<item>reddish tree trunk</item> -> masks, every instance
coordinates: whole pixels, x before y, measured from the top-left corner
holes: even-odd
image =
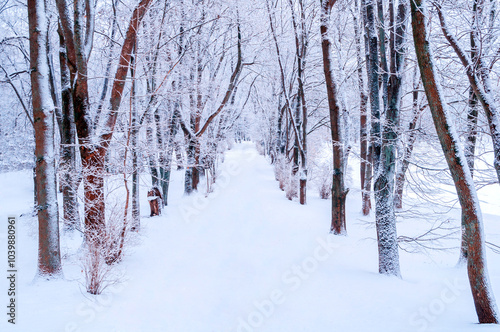
[[[93,17],[89,16],[90,3],[86,1],[87,12],[83,13],[82,1],[78,1],[75,8],[78,22],[71,24],[67,3],[63,0],[56,0],[64,38],[73,85],[72,90],[75,121],[80,147],[84,180],[85,212],[85,224],[86,238],[99,241],[104,236],[105,214],[104,189],[105,161],[106,151],[112,137],[122,97],[131,58],[132,50],[136,42],[137,32],[148,7],[152,0],[142,0],[134,10],[126,34],[114,80],[110,98],[111,109],[104,124],[106,129],[100,137],[98,147],[92,143],[91,125],[89,119],[89,99],[87,77],[87,58],[92,42],[91,29]],[[83,36],[83,24],[86,18],[87,22],[86,36]]]
[[[62,274],[60,255],[59,232],[59,218],[56,183],[56,174],[54,150],[54,105],[50,93],[50,88],[46,48],[48,42],[47,27],[45,12],[45,2],[41,0],[28,0],[28,12],[30,47],[30,67],[31,85],[35,139],[35,155],[36,159],[35,174],[35,183],[37,202],[37,211],[39,227],[38,254],[38,275],[45,277],[56,276]]]
[[[83,174],[84,178],[84,193],[85,229],[86,241],[96,241],[97,244],[105,233],[105,207],[104,178],[106,171],[104,166],[105,156],[105,149],[98,149],[91,151],[87,148],[81,148]]]
[[[422,79],[436,129],[447,163],[454,181],[465,222],[465,230],[467,242],[467,267],[469,280],[477,315],[480,323],[498,323],[498,314],[495,301],[491,287],[489,283],[485,254],[484,237],[480,206],[472,179],[459,138],[455,131],[445,108],[446,104],[442,98],[439,84],[436,79],[434,69],[426,27],[427,12],[424,0],[411,0],[414,43]]]
[[[346,234],[345,205],[346,197],[349,190],[345,188],[344,181],[344,168],[345,170],[342,142],[340,134],[341,126],[340,109],[338,105],[336,86],[333,77],[331,63],[331,43],[329,39],[328,32],[331,10],[336,1],[334,0],[321,0],[321,23],[320,27],[322,47],[323,65],[327,92],[330,117],[331,133],[333,149],[333,167],[332,190],[332,221],[330,231],[335,234]]]

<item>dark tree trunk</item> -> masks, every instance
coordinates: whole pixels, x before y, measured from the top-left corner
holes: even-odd
[[[467,160],[472,176],[474,172],[474,166],[475,150],[477,138],[478,112],[478,102],[477,97],[471,88],[469,92],[469,97],[467,117],[467,134],[465,148],[465,156]]]
[[[290,0],[289,2],[292,14],[292,21],[294,29],[297,66],[297,80],[298,84],[296,118],[297,133],[301,134],[301,138],[296,140],[296,149],[297,163],[293,164],[300,170],[299,177],[299,200],[301,205],[306,204],[307,178],[307,106],[305,97],[304,78],[305,60],[307,49],[307,41],[304,6],[302,0],[299,0],[300,16],[298,19],[296,16],[293,2]],[[300,141],[302,144],[302,153],[300,153],[300,167],[298,166],[299,148]],[[299,28],[299,22],[300,24],[300,31]]]
[[[395,13],[393,0],[389,1],[390,22],[390,38],[391,70],[387,89],[387,105],[385,121],[383,122],[382,143],[380,162],[374,186],[376,203],[376,221],[379,255],[379,273],[400,276],[399,258],[396,223],[396,218],[394,208],[394,189],[396,158],[396,148],[400,118],[400,106],[402,91],[402,74],[404,66],[404,58],[405,54],[404,43],[406,28],[407,5],[404,1],[400,1],[398,6],[396,24],[394,24]]]
[[[379,69],[378,46],[378,38],[376,33],[375,18],[375,0],[363,0],[366,20],[365,23],[366,27],[368,52],[368,79],[371,114],[370,149],[370,155],[374,174],[377,175],[381,152],[381,126],[380,121],[381,117],[380,112],[379,83]]]
[[[180,170],[184,168],[184,163],[185,165],[184,158],[182,152],[182,150],[180,145],[176,140],[174,143],[174,148],[176,157],[177,165],[177,170]]]
[[[425,0],[411,0],[413,34],[416,53],[423,83],[438,136],[457,191],[460,204],[466,220],[465,230],[467,242],[467,267],[469,280],[477,315],[480,323],[498,323],[498,314],[494,297],[489,281],[485,255],[485,249],[483,227],[480,207],[476,191],[464,153],[458,137],[447,113],[446,104],[440,93],[440,86],[435,77],[434,66],[430,50],[429,40],[426,29],[427,10]]]
[[[373,122],[371,96],[371,83],[372,78],[370,56],[370,36],[366,5],[366,0],[361,0],[361,11],[363,19],[364,31],[363,35],[365,55],[365,63],[367,75],[368,91],[368,95],[370,98],[370,113],[367,112],[367,117],[369,120],[370,129],[368,134],[366,163],[365,174],[365,182],[364,191],[367,197],[363,207],[365,209],[362,214],[368,215],[372,207],[370,198],[372,186],[372,179],[374,171],[373,156],[374,153],[373,148],[373,143],[374,137],[372,137],[372,130]]]
[[[161,188],[163,195],[162,206],[166,205],[165,192],[165,187],[169,188],[167,182],[170,180],[165,177],[169,177],[169,171],[166,170],[168,166],[167,161],[168,155],[166,158],[165,153],[166,145],[164,142],[164,133],[165,131],[161,124],[161,119],[160,110],[161,109],[157,108],[154,114],[154,118],[156,129],[156,141],[159,151],[159,187]]]
[[[345,206],[346,198],[348,191],[345,187],[343,173],[345,168],[343,150],[341,135],[341,120],[340,109],[338,105],[337,90],[335,82],[333,78],[331,60],[332,56],[331,51],[331,43],[329,39],[328,32],[331,10],[336,1],[334,0],[321,0],[321,22],[320,29],[323,60],[323,64],[328,100],[330,119],[331,133],[333,148],[333,164],[332,199],[332,221],[330,231],[335,234],[346,234]]]
[[[47,277],[62,275],[59,238],[59,217],[56,182],[56,172],[54,150],[54,105],[50,93],[50,87],[46,48],[48,37],[45,12],[45,4],[43,0],[28,0],[28,14],[30,49],[30,68],[33,115],[35,138],[36,177],[37,209],[39,229],[38,252],[38,276]]]
[[[138,148],[137,144],[139,132],[137,103],[136,98],[136,67],[137,47],[137,42],[134,46],[133,56],[131,59],[130,69],[132,82],[130,102],[131,100],[130,128],[129,133],[130,145],[132,157],[132,186],[131,219],[131,224],[130,231],[139,231],[141,222],[140,221],[140,201],[139,180],[140,172],[139,174],[138,155]],[[124,237],[123,237],[121,241],[119,254],[118,256],[120,259]],[[129,194],[126,177],[125,182],[128,196]],[[125,218],[124,223],[128,222]]]
[[[161,175],[163,180],[162,184],[163,200],[163,205],[166,206],[168,205],[168,196],[170,181],[171,170],[172,164],[172,156],[175,144],[175,137],[177,133],[178,120],[179,112],[178,107],[179,109],[178,103],[175,103],[171,121],[170,126],[170,132],[168,136],[168,140],[166,149],[167,149],[164,168],[163,169],[164,174]]]
[[[198,186],[200,181],[200,171],[201,167],[200,160],[200,147],[199,142],[196,142],[194,152],[194,166],[192,172],[192,184],[193,190],[198,190]]]
[[[61,116],[60,127],[61,143],[62,147],[61,152],[61,163],[63,175],[62,179],[63,207],[63,217],[65,230],[72,231],[80,226],[79,205],[77,193],[79,185],[81,181],[81,177],[77,168],[77,157],[78,151],[76,145],[77,141],[74,117],[73,102],[71,92],[71,78],[66,56],[64,39],[61,31],[59,28],[60,46],[59,59],[60,63],[61,81]]]
[[[196,157],[195,153],[197,141],[189,140],[188,145],[186,150],[187,158],[187,162],[185,174],[185,186],[184,188],[185,194],[191,194],[194,190],[193,182],[194,180],[194,175],[193,177],[194,170],[196,166]]]
[[[150,172],[151,176],[152,186],[153,187],[157,186],[159,182],[159,177],[156,158],[156,154],[154,153],[149,153],[148,160]],[[153,147],[155,143],[153,132],[154,121],[153,117],[150,113],[147,117],[148,117],[148,124],[146,130],[146,136],[149,147]]]

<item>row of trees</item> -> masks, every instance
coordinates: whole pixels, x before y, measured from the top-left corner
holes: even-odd
[[[151,176],[151,185],[161,189],[163,204],[167,206],[171,167],[185,168],[185,194],[201,189],[200,176],[207,176],[207,192],[217,177],[217,168],[227,141],[253,138],[275,166],[276,178],[288,198],[305,204],[311,184],[317,183],[323,198],[332,197],[331,233],[346,235],[346,198],[349,192],[361,192],[362,214],[371,214],[371,195],[375,200],[374,209],[379,255],[379,273],[400,276],[396,214],[403,206],[403,191],[419,139],[434,139],[440,143],[462,206],[462,261],[466,262],[480,323],[499,322],[487,274],[481,216],[473,175],[482,131],[491,137],[496,183],[500,177],[500,139],[495,85],[498,51],[495,47],[498,27],[496,0],[474,0],[429,2],[409,0],[266,0],[257,4],[227,1],[201,0],[141,1],[137,3],[56,0],[51,1],[29,0],[28,27],[10,17],[23,17],[25,9],[6,0],[0,10],[6,30],[1,43],[5,82],[12,90],[9,101],[20,106],[27,125],[34,129],[25,139],[35,144],[36,197],[40,231],[39,274],[46,276],[61,274],[56,175],[62,192],[65,230],[80,229],[78,188],[83,185],[85,241],[109,265],[120,259],[127,230],[140,230],[139,176],[144,168]],[[110,230],[106,180],[114,173],[122,173],[127,196],[122,221],[117,231]],[[360,189],[349,188],[348,158],[359,158]],[[333,158],[324,163],[325,148]],[[98,284],[87,289],[97,294]],[[452,18],[456,25],[450,26],[446,18]]]
[[[150,169],[152,187],[160,187],[164,206],[168,204],[168,192],[172,165],[185,169],[185,194],[198,190],[201,175],[207,175],[208,190],[217,177],[219,161],[226,147],[225,142],[234,130],[242,112],[235,98],[237,87],[247,79],[241,76],[244,67],[253,63],[243,63],[241,24],[237,6],[210,1],[185,1],[154,3],[150,0],[142,1],[130,12],[116,1],[106,4],[85,0],[72,3],[58,0],[54,3],[35,1],[29,4],[29,71],[31,78],[31,94],[19,92],[26,82],[12,82],[19,73],[11,73],[5,68],[6,80],[15,92],[33,126],[36,162],[36,206],[39,222],[39,276],[51,277],[62,273],[59,245],[59,223],[57,193],[57,174],[63,198],[64,229],[69,232],[80,230],[85,234],[85,245],[97,262],[89,263],[97,268],[102,260],[111,265],[121,259],[126,234],[129,230],[138,231],[140,227],[139,196],[139,175],[144,166]],[[106,179],[115,172],[123,173],[126,195],[122,226],[112,225],[110,213],[106,208],[107,192]],[[78,187],[83,184],[84,226],[80,226]],[[95,280],[88,283],[88,292],[95,294],[103,288]],[[23,39],[16,47],[27,54]],[[11,33],[19,33],[21,29],[12,25]],[[11,71],[26,64],[12,64]],[[55,148],[58,143],[61,147],[60,152]],[[129,181],[133,187],[130,194]]]
[[[331,179],[332,218],[331,233],[346,234],[345,202],[348,191],[345,179],[347,165],[354,134],[348,130],[356,107],[359,127],[359,147],[362,211],[367,216],[371,209],[371,192],[375,199],[375,216],[379,256],[379,273],[400,276],[396,211],[402,208],[403,190],[424,109],[430,109],[436,132],[455,185],[462,210],[462,240],[461,261],[466,261],[470,283],[479,319],[482,323],[498,322],[498,315],[488,280],[480,209],[472,176],[478,132],[478,105],[482,106],[493,146],[493,169],[497,172],[499,147],[497,143],[498,127],[496,104],[490,78],[498,58],[497,50],[491,44],[496,38],[496,1],[432,2],[407,1],[355,0],[350,2],[323,0],[319,6],[299,0],[297,1],[266,3],[269,16],[269,27],[274,41],[278,72],[282,82],[275,93],[279,96],[275,126],[276,139],[270,141],[268,151],[276,165],[277,179],[289,198],[294,197],[299,187],[301,205],[306,202],[302,176],[297,181],[296,174],[299,169],[307,170],[308,152],[306,142],[312,138],[307,123],[313,120],[312,128],[325,126],[329,129],[333,153],[333,163],[330,169]],[[439,69],[442,63],[463,73],[470,85],[468,95],[459,94],[467,106],[466,116],[465,149],[457,134],[445,93],[458,88],[452,84],[441,88],[440,77],[449,74]],[[320,41],[323,74],[322,84],[326,87],[326,105],[328,121],[316,118],[314,113],[307,110],[318,106],[312,102],[317,96],[318,58],[310,45]],[[445,17],[458,14],[465,7],[470,16],[470,47],[464,48],[446,22]],[[283,32],[281,38],[295,41],[296,49],[284,54],[278,43],[272,6],[289,15],[281,18],[280,24],[287,25],[292,33]],[[437,14],[442,35],[438,35],[428,27],[432,17],[428,6]],[[358,92],[357,103],[349,103],[345,97],[350,82]],[[443,51],[431,41],[429,34],[456,53]],[[412,21],[414,48],[409,43],[408,24]],[[352,21],[346,24],[345,15],[350,10]],[[438,49],[438,61],[431,55],[433,49]],[[352,28],[350,39],[345,40],[347,28]],[[286,68],[284,59],[295,57]],[[402,112],[405,108],[409,110],[403,118]]]

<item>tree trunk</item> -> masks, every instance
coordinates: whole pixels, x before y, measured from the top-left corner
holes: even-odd
[[[85,229],[86,241],[98,245],[105,234],[105,206],[104,179],[106,172],[104,165],[106,152],[102,149],[98,149],[93,152],[89,152],[88,149],[82,149],[82,165],[84,172],[84,200],[85,222]]]
[[[169,180],[169,169],[167,172],[166,168],[168,168],[168,164],[165,149],[168,148],[164,142],[164,135],[165,131],[161,124],[161,119],[160,110],[161,109],[157,108],[154,114],[154,118],[156,129],[156,141],[159,151],[159,186],[163,193],[161,205],[164,206],[166,201],[165,198],[165,187],[169,188],[167,183]]]
[[[302,153],[300,153],[299,194],[299,200],[302,205],[306,204],[307,178],[307,106],[305,97],[304,80],[305,58],[307,50],[307,41],[304,6],[302,0],[299,0],[300,15],[299,19],[300,25],[300,30],[298,25],[293,2],[289,0],[289,2],[292,14],[292,21],[294,29],[296,53],[297,65],[297,80],[298,84],[297,101],[297,112],[296,117],[297,133],[301,134],[302,149]],[[297,139],[297,158],[298,160],[299,151],[298,149],[299,139]]]
[[[140,209],[139,172],[137,144],[139,131],[138,121],[138,115],[136,95],[136,68],[137,46],[137,42],[134,46],[133,55],[131,59],[130,68],[132,83],[130,100],[131,104],[129,140],[130,140],[132,159],[132,186],[131,219],[131,224],[130,231],[139,231],[141,222],[140,219]],[[128,198],[129,192],[126,178],[125,176],[124,181]],[[123,232],[123,236],[118,257],[120,257],[124,238],[124,230]],[[127,223],[127,219],[125,218],[123,223]],[[126,204],[128,207],[128,200],[127,198]],[[124,166],[126,170],[126,162]]]
[[[419,102],[418,104],[420,79],[418,75],[418,68],[416,68],[415,72],[413,88],[413,117],[409,125],[409,134],[408,141],[405,147],[402,159],[396,177],[394,205],[396,209],[402,209],[403,196],[403,192],[406,179],[406,175],[410,162],[414,146],[417,138],[416,131],[417,123],[420,118],[421,114],[425,107],[419,107]]]
[[[375,0],[363,0],[366,20],[365,23],[366,27],[368,52],[368,77],[371,114],[370,151],[371,160],[374,174],[377,175],[381,151],[381,135],[379,86],[379,70],[378,47],[378,38],[376,33],[375,18]]]
[[[480,207],[476,191],[466,159],[459,139],[447,113],[446,104],[442,97],[439,84],[436,80],[433,61],[430,52],[429,40],[426,29],[426,23],[427,13],[425,0],[411,0],[413,34],[416,53],[423,83],[438,136],[455,185],[466,223],[465,228],[468,255],[467,260],[468,275],[477,315],[480,323],[498,323],[498,314],[495,301],[491,287],[489,283],[485,252],[483,227]]]
[[[337,90],[332,71],[331,56],[331,43],[329,39],[328,32],[331,10],[336,1],[334,0],[321,0],[321,22],[320,29],[323,60],[323,64],[328,100],[330,119],[331,133],[333,148],[333,167],[332,190],[332,221],[330,231],[335,234],[346,234],[345,206],[346,198],[348,191],[345,187],[343,173],[345,168],[341,134],[341,120],[340,109],[338,105]]]
[[[402,93],[402,73],[404,66],[404,58],[405,54],[404,43],[406,29],[405,25],[407,10],[407,6],[404,0],[399,2],[396,25],[394,22],[394,1],[390,0],[390,43],[391,65],[387,94],[387,107],[382,136],[382,146],[379,166],[374,186],[376,203],[376,222],[379,256],[379,273],[400,276],[399,258],[396,223],[396,218],[394,208],[394,189],[396,158],[396,144],[398,137],[397,133],[400,120],[400,105]]]
[[[196,158],[195,154],[196,146],[197,142],[193,140],[189,140],[188,145],[186,150],[187,158],[187,162],[185,174],[185,186],[184,190],[185,194],[190,194],[194,191],[194,187],[193,184],[194,178],[193,174],[196,164]]]
[[[152,187],[158,186],[159,181],[159,177],[156,159],[156,153],[149,153],[148,160],[151,177]],[[146,130],[147,142],[150,147],[154,147],[155,142],[154,140],[153,131],[154,121],[151,114],[150,114],[146,117],[148,117],[148,124]]]
[[[59,28],[60,49],[59,54],[61,82],[61,119],[60,130],[62,150],[61,163],[63,175],[62,181],[64,230],[71,231],[80,227],[79,205],[77,193],[81,178],[77,166],[77,157],[78,151],[76,146],[77,140],[74,120],[73,99],[72,101],[70,74],[67,62],[64,39],[62,33]]]
[[[62,275],[59,238],[59,216],[57,196],[54,142],[54,105],[51,97],[46,48],[48,42],[48,35],[45,12],[45,4],[43,0],[28,0],[28,13],[30,48],[30,71],[35,139],[36,174],[37,210],[39,227],[38,256],[38,275],[42,277],[49,277]]]
[[[377,0],[378,27],[379,33],[378,38],[379,36],[380,62],[380,68],[381,72],[380,74],[382,86],[383,104],[384,110],[386,110],[388,106],[388,94],[389,74],[389,70],[387,60],[386,43],[386,39],[384,19],[384,0]],[[393,27],[391,24],[391,30]]]
[[[367,111],[368,97],[365,92],[363,69],[362,64],[363,62],[361,52],[361,37],[358,20],[359,10],[358,0],[354,0],[355,12],[353,15],[355,40],[356,44],[356,54],[358,66],[357,70],[358,76],[358,81],[360,96],[360,179],[362,198],[362,212],[364,216],[368,215],[371,209],[370,189],[369,185],[371,181],[367,179],[368,173],[368,168],[371,166],[368,160],[368,122]]]
[[[163,205],[166,206],[168,205],[168,196],[170,181],[171,172],[172,164],[172,157],[175,144],[175,137],[177,133],[178,120],[179,112],[178,107],[179,109],[178,103],[175,103],[171,121],[170,126],[170,132],[168,136],[166,157],[162,177],[163,181],[162,185],[163,199]]]
[[[184,160],[181,147],[179,143],[176,140],[174,143],[174,147],[176,158],[177,166],[177,170],[182,170],[184,167]]]
[[[56,0],[58,10],[70,68],[72,86],[73,106],[82,162],[84,181],[85,209],[85,233],[87,241],[95,241],[97,246],[105,236],[105,213],[104,190],[105,163],[106,151],[112,138],[122,98],[133,47],[135,43],[140,24],[152,0],[142,0],[133,11],[122,47],[120,57],[112,87],[110,101],[110,110],[103,124],[104,129],[97,139],[100,145],[94,145],[91,129],[89,110],[89,97],[87,77],[87,62],[92,47],[94,18],[93,12],[94,8],[90,1],[76,0],[74,4],[74,19],[72,23],[69,17],[69,10],[65,0]]]
[[[475,95],[473,87],[470,87],[469,92],[469,97],[467,117],[467,135],[465,143],[464,152],[467,163],[471,172],[471,178],[474,174],[474,165],[475,151],[477,136],[477,131],[478,111],[477,107],[478,101],[477,96]],[[477,71],[478,57],[478,42],[477,38],[478,18],[478,10],[477,12],[478,1],[474,0],[473,2],[472,29],[470,33],[471,59],[474,66],[474,71]],[[464,230],[462,233],[462,238],[461,249],[459,259],[459,265],[465,264],[467,260],[467,241]],[[466,222],[464,214],[462,212],[462,230],[464,229]]]

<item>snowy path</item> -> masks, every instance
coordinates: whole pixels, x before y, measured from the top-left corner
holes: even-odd
[[[256,151],[253,144],[243,144],[228,153],[219,180],[219,189],[206,199],[202,194],[174,201],[164,217],[147,219],[145,243],[133,257],[141,257],[141,262],[134,262],[128,273],[134,281],[123,296],[131,296],[138,301],[128,306],[123,322],[108,321],[108,317],[120,316],[118,306],[96,321],[97,326],[109,328],[119,326],[118,331],[129,329],[147,331],[152,327],[172,331],[232,331],[237,329],[239,316],[243,319],[256,310],[253,303],[268,298],[274,288],[284,289],[289,286],[281,281],[282,274],[292,267],[296,258],[301,259],[308,256],[317,245],[309,239],[315,235],[311,222],[318,225],[318,220],[312,220],[317,214],[308,217],[308,212],[296,208],[297,203],[290,203],[276,187],[271,166]],[[262,315],[258,315],[251,324],[263,326]],[[173,188],[172,192],[179,192],[182,188]],[[136,313],[141,313],[142,319],[137,319]]]
[[[336,237],[327,233],[330,220],[330,202],[318,199],[314,189],[309,189],[308,205],[304,206],[288,201],[276,185],[271,164],[258,155],[252,143],[242,143],[228,151],[216,191],[205,198],[202,193],[189,197],[182,197],[183,171],[174,172],[171,191],[171,202],[161,217],[149,218],[146,199],[142,203],[143,225],[138,243],[130,247],[128,254],[119,267],[126,272],[124,282],[107,290],[103,295],[93,298],[81,293],[77,282],[70,280],[82,274],[76,264],[65,263],[66,280],[52,283],[30,282],[34,272],[33,250],[24,252],[26,262],[20,293],[20,331],[185,332],[240,332],[263,331],[273,332],[372,331],[489,331],[496,330],[472,324],[476,319],[470,292],[465,286],[466,271],[449,267],[449,256],[443,256],[444,265],[436,265],[426,256],[401,253],[403,280],[377,275],[377,250],[374,241],[375,231],[359,215],[360,208],[357,193],[348,195],[348,237]],[[500,300],[499,255],[490,256],[490,272],[497,297]]]

